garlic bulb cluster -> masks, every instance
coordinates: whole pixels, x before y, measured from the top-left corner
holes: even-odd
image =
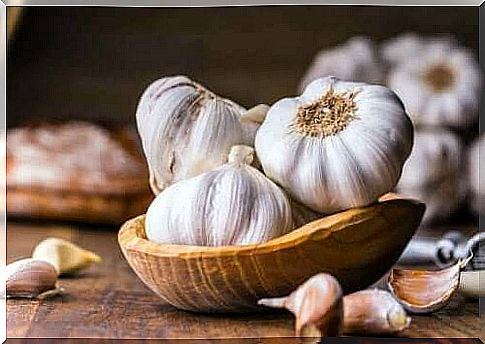
[[[483,215],[485,214],[485,191],[483,185],[480,188],[480,180],[485,180],[483,176],[485,172],[485,158],[480,158],[480,151],[485,152],[485,135],[482,135],[473,142],[468,152],[468,169],[467,169],[470,186],[469,193],[470,191],[472,209],[478,214]]]
[[[396,92],[402,99],[412,119],[415,124],[433,126],[443,126],[455,128],[463,128],[473,123],[477,118],[481,86],[480,70],[477,59],[471,51],[457,44],[452,38],[426,38],[420,39],[415,36],[409,35],[390,43],[383,48],[383,54],[390,61],[394,62],[388,76],[388,86]],[[401,52],[407,49],[407,53]],[[401,56],[400,60],[397,56]]]
[[[146,219],[146,235],[149,240],[161,243],[213,246],[238,245],[260,243],[285,234],[293,229],[290,204],[284,192],[255,168],[250,165],[253,159],[254,150],[250,147],[238,145],[231,148],[227,164],[189,179],[184,180],[172,185],[159,194],[148,209]]]
[[[323,213],[332,213],[345,209],[367,205],[376,201],[378,197],[392,190],[400,177],[402,167],[410,152],[413,144],[413,126],[399,98],[387,87],[342,81],[334,77],[326,77],[312,82],[299,97],[282,99],[272,106],[256,135],[255,148],[266,175],[278,183],[297,201],[316,211]]]
[[[382,66],[378,58],[374,42],[368,38],[364,37],[354,37],[344,43],[331,49],[320,51],[315,57],[300,83],[299,90],[301,91],[312,81],[319,78],[332,75],[344,80],[349,80],[372,83],[380,83],[383,78],[383,73]]]
[[[397,187],[398,192],[413,197],[422,201],[426,204],[426,211],[422,223],[429,223],[435,220],[443,220],[450,216],[464,198],[466,189],[463,177],[460,172],[461,143],[456,135],[445,129],[429,129],[420,129],[415,132],[415,144],[412,152],[404,167],[402,175]]]
[[[192,177],[217,167],[225,163],[230,149],[234,145],[241,144],[252,145],[258,124],[253,122],[254,111],[244,120],[245,109],[232,101],[220,97],[184,76],[162,78],[154,82],[146,89],[139,102],[136,114],[138,128],[150,173],[150,185],[156,195],[168,186],[178,181]]]

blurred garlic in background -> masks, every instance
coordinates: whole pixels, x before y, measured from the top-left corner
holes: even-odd
[[[349,81],[373,83],[381,83],[383,79],[383,71],[376,52],[376,48],[374,42],[369,38],[357,36],[350,39],[344,43],[333,48],[321,50],[316,56],[302,79],[299,86],[299,91],[302,92],[307,85],[312,81],[318,78],[329,76],[334,76],[340,79]]]
[[[421,41],[416,37],[409,35],[384,45],[383,54],[390,61],[396,62],[389,72],[388,79],[388,86],[400,96],[415,124],[461,128],[473,123],[477,118],[480,90],[480,69],[475,55],[468,49],[459,45],[451,38],[440,37],[433,39],[424,37]],[[402,61],[396,56],[403,56]]]
[[[456,210],[466,194],[465,178],[461,174],[460,168],[461,144],[459,138],[453,133],[445,129],[428,129],[418,128],[415,133],[415,143],[411,155],[405,164],[401,178],[397,186],[397,191],[403,194],[423,201],[426,205],[426,210],[422,224],[428,224],[436,220],[445,220]]]
[[[425,46],[425,42],[417,34],[413,33],[405,33],[395,37],[394,37],[382,43],[380,50],[380,55],[383,61],[390,65],[394,65],[401,62],[406,61],[407,59],[416,57],[419,53]]]
[[[468,154],[468,179],[470,183],[470,188],[469,188],[471,199],[471,208],[478,214],[485,215],[485,194],[482,186],[480,190],[480,170],[483,175],[485,168],[485,162],[482,157],[480,160],[480,150],[485,151],[485,136],[482,135],[474,141],[469,149]]]

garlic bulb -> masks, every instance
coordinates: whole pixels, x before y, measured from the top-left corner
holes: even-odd
[[[414,123],[433,126],[447,126],[457,128],[464,127],[474,122],[477,117],[480,97],[481,81],[480,69],[476,58],[470,50],[458,45],[452,40],[439,39],[433,40],[429,39],[425,41],[425,47],[413,56],[396,64],[390,71],[388,79],[388,86],[396,92],[402,99]]]
[[[231,147],[237,144],[253,145],[254,136],[259,124],[254,122],[253,118],[262,118],[251,111],[249,118],[244,118],[245,109],[232,101],[220,97],[184,76],[165,77],[154,82],[146,89],[139,102],[136,114],[138,128],[150,173],[150,185],[156,195],[170,185],[178,181],[192,177],[221,165],[227,161],[227,156]]]
[[[295,200],[318,212],[329,213],[355,207],[364,206],[376,201],[378,197],[390,191],[396,184],[401,173],[402,166],[411,151],[413,140],[413,127],[398,97],[390,90],[382,86],[341,81],[333,76],[313,81],[299,97],[280,100],[271,107],[257,134],[255,144],[256,150],[266,175],[286,189]]]
[[[346,42],[333,48],[321,50],[315,57],[299,85],[299,90],[303,91],[306,86],[315,79],[332,75],[344,80],[351,80],[372,83],[380,83],[383,78],[383,71],[380,62],[376,53],[376,47],[371,39],[364,37],[353,37]]]
[[[416,33],[408,32],[392,38],[386,41],[381,45],[380,50],[380,54],[384,62],[390,65],[395,65],[395,64],[407,61],[408,59],[412,59],[419,55],[420,51],[426,48],[427,45],[423,38],[417,35]]]
[[[485,215],[485,193],[484,186],[480,187],[480,180],[485,180],[485,178],[480,178],[481,174],[485,173],[485,158],[480,158],[480,151],[485,152],[485,135],[481,135],[480,137],[473,142],[469,150],[468,155],[468,179],[470,182],[470,187],[471,205],[473,210],[478,214]]]
[[[254,150],[247,146],[233,146],[230,152],[227,164],[193,178],[181,181],[169,187],[157,196],[147,211],[146,222],[146,234],[148,239],[159,243],[182,244],[209,246],[238,245],[260,243],[285,234],[292,229],[291,210],[289,202],[283,191],[256,169],[248,165],[252,162]]]
[[[445,129],[418,129],[415,133],[415,144],[411,154],[404,167],[401,178],[396,188],[399,193],[421,200],[426,204],[426,210],[422,223],[427,224],[435,220],[443,220],[450,216],[464,198],[466,190],[465,178],[460,175],[460,169],[461,144],[456,135]]]

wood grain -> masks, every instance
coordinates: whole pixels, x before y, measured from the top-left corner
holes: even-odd
[[[346,292],[356,291],[369,286],[386,273],[397,260],[417,228],[424,212],[424,204],[415,201],[400,199],[391,199],[368,207],[352,209],[317,220],[283,236],[262,244],[238,246],[208,247],[181,245],[162,245],[150,242],[145,237],[143,215],[126,223],[119,232],[119,242],[125,256],[139,277],[163,299],[180,309],[205,312],[225,312],[262,310],[256,305],[259,298],[278,297],[287,295],[308,278],[322,271],[329,273],[337,278]]]
[[[140,281],[129,267],[118,248],[117,237],[114,228],[74,227],[69,226],[13,223],[8,223],[7,251],[8,263],[19,257],[28,256],[37,242],[49,236],[56,236],[71,240],[77,244],[96,252],[104,258],[102,264],[91,267],[77,277],[60,279],[60,284],[65,290],[64,295],[40,302],[35,301],[8,299],[7,304],[7,336],[12,337],[23,337],[134,338],[262,338],[292,336],[294,324],[292,316],[284,311],[264,314],[230,315],[206,315],[180,311],[163,302]],[[478,317],[478,303],[467,301],[457,296],[451,304],[441,311],[429,316],[413,316],[412,326],[401,336],[410,337],[479,337],[485,339],[482,328],[484,320]],[[272,339],[268,343],[281,343],[282,339]],[[225,343],[239,343],[236,339]],[[295,340],[285,339],[290,344]],[[455,343],[450,341],[444,343]]]

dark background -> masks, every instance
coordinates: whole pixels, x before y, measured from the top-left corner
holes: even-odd
[[[463,44],[478,52],[478,7],[386,7],[364,6],[264,6],[260,7],[197,8],[119,8],[73,7],[33,7],[25,9],[15,36],[8,49],[7,74],[7,124],[13,126],[34,120],[75,118],[107,122],[133,123],[138,98],[145,87],[153,80],[166,75],[185,74],[200,82],[217,93],[228,97],[248,107],[261,102],[271,103],[282,97],[296,94],[297,85],[316,52],[320,49],[340,43],[355,35],[366,35],[380,41],[406,31],[426,33],[452,33]]]

